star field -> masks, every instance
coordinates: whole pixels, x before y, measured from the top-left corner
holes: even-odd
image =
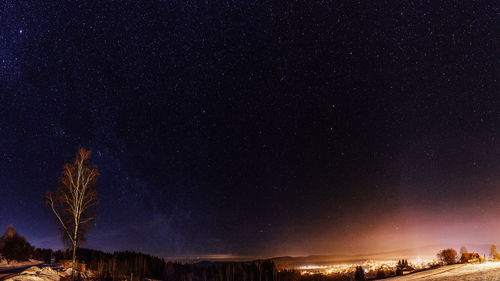
[[[441,242],[451,231],[473,225],[485,232],[461,231],[455,239],[472,243],[492,242],[500,233],[496,222],[500,146],[498,6],[494,1],[439,3],[435,1],[289,1],[285,3],[240,1],[144,1],[74,1],[63,3],[42,1],[4,1],[0,8],[0,228],[12,224],[36,246],[61,248],[54,218],[43,205],[43,192],[56,187],[62,164],[72,159],[79,145],[90,149],[101,174],[97,187],[100,199],[99,216],[86,246],[109,251],[130,249],[164,256],[218,254],[257,256],[335,252],[364,252]]]

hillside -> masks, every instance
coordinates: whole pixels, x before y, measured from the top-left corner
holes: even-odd
[[[465,281],[475,281],[500,280],[500,262],[489,262],[481,264],[462,264],[447,266],[404,276],[383,279],[390,281],[417,281],[454,281],[458,280]]]

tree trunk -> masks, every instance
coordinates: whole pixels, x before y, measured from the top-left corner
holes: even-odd
[[[76,258],[76,242],[73,242],[73,246],[72,263],[72,275],[75,276],[75,272]]]
[[[72,275],[74,280],[75,275],[76,263],[76,249],[78,240],[77,239],[78,229],[79,223],[76,217],[75,220],[75,226],[73,242],[73,246],[72,265]]]

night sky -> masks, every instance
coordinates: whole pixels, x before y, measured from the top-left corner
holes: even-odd
[[[500,96],[499,1],[321,1],[16,1],[0,2],[0,232],[10,223],[36,247],[62,248],[55,218],[43,204],[44,192],[57,187],[62,164],[73,159],[79,146],[93,150],[92,161],[100,169],[98,219],[85,247],[107,250],[135,250],[162,256],[221,255],[250,257],[331,253],[361,253],[423,246],[436,243],[500,243]]]

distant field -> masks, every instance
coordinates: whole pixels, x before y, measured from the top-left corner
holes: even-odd
[[[458,280],[465,281],[493,281],[500,280],[500,262],[489,262],[481,264],[463,264],[447,266],[435,269],[399,277],[388,278],[383,280],[398,281],[454,281]]]

